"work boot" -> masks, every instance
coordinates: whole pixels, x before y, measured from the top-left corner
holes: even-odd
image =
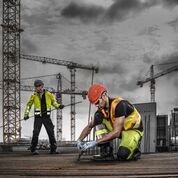
[[[100,155],[94,155],[93,158],[95,160],[114,160],[114,155],[112,154],[104,154],[106,155],[102,154],[98,154]]]
[[[103,147],[103,149],[101,146],[100,154],[98,155],[94,155],[93,158],[95,160],[114,160],[113,149],[112,147],[108,146],[107,147]]]
[[[137,148],[134,152],[132,158],[132,160],[136,160],[135,161],[139,159],[141,159],[141,151]]]
[[[35,150],[31,153],[34,155],[39,155],[39,152],[36,150]]]
[[[59,154],[59,152],[55,150],[50,150],[50,154]]]
[[[39,153],[36,149],[36,147],[35,147],[32,145],[31,144],[30,149],[32,154],[35,155],[39,155]]]

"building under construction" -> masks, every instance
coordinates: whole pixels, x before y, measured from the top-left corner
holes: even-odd
[[[157,118],[157,138],[156,147],[156,151],[160,152],[164,152],[169,150],[170,146],[170,140],[169,142],[170,137],[169,132],[169,128],[170,128],[168,124],[168,115],[158,115]]]
[[[93,65],[86,65],[68,60],[63,60],[50,57],[38,56],[22,54],[21,47],[21,35],[24,30],[21,27],[21,0],[2,0],[3,9],[1,26],[2,30],[2,81],[0,85],[2,93],[2,115],[0,129],[2,129],[3,142],[0,145],[0,177],[59,177],[108,177],[178,177],[178,153],[176,152],[178,147],[178,112],[176,107],[172,110],[170,126],[168,123],[168,119],[167,115],[157,115],[155,96],[155,79],[178,69],[177,65],[159,73],[155,74],[152,65],[150,69],[150,77],[137,83],[138,85],[143,86],[143,83],[150,82],[151,102],[135,104],[135,106],[140,113],[143,121],[144,134],[142,139],[141,150],[143,154],[142,159],[135,161],[123,162],[116,159],[110,160],[99,160],[97,161],[93,159],[93,153],[100,153],[100,149],[90,150],[84,153],[77,150],[76,145],[76,104],[78,103],[75,96],[79,95],[86,100],[87,89],[76,89],[76,73],[78,69],[87,70],[91,76],[91,85],[94,81],[94,74],[99,72],[99,68]],[[55,95],[58,102],[62,103],[64,94],[70,96],[70,125],[70,141],[62,142],[62,127],[63,115],[62,110],[58,110],[56,114],[56,129],[57,143],[59,155],[48,155],[49,147],[48,142],[44,141],[39,142],[38,148],[42,154],[36,157],[31,155],[29,149],[31,140],[22,138],[21,127],[22,129],[21,118],[21,91],[33,91],[35,87],[28,85],[23,85],[21,77],[21,60],[27,60],[31,62],[37,62],[40,64],[51,64],[65,67],[70,76],[70,88],[63,88],[63,76],[61,73],[55,74],[57,81],[57,86],[55,89],[51,87],[45,87]],[[114,156],[116,156],[119,141],[114,142]],[[89,107],[88,122],[91,120],[91,104]],[[88,140],[95,139],[95,133],[89,136]]]
[[[174,108],[171,113],[170,129],[169,132],[170,130],[170,149],[172,150],[176,150],[177,152],[178,148],[178,108]]]

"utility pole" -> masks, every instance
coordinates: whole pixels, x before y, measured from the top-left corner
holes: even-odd
[[[3,23],[1,24],[2,28],[2,83],[3,92],[2,90],[3,98],[2,96],[3,101],[2,105],[3,125],[6,125],[3,128],[3,143],[12,143],[16,142],[20,139],[21,135],[20,114],[20,34],[23,30],[21,29],[20,20],[20,0],[3,0]]]

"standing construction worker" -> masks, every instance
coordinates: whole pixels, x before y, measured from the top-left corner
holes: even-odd
[[[44,89],[44,84],[42,80],[35,80],[34,83],[35,91],[31,96],[26,106],[25,112],[24,115],[24,120],[30,119],[29,118],[29,113],[32,106],[34,103],[34,116],[35,114],[34,124],[33,135],[31,143],[31,148],[30,146],[31,151],[34,155],[38,155],[39,154],[37,150],[36,149],[38,142],[38,140],[39,134],[43,123],[49,137],[50,143],[50,153],[53,154],[57,154],[56,147],[57,149],[56,141],[54,133],[54,126],[50,118],[51,108],[53,106],[57,109],[63,109],[64,107],[64,105],[60,104],[57,103],[53,95],[49,91]]]
[[[141,155],[139,148],[140,142],[143,135],[143,129],[141,117],[135,107],[126,100],[119,97],[111,98],[108,96],[106,88],[100,84],[93,84],[88,91],[88,98],[91,103],[95,105],[98,109],[95,114],[93,120],[84,128],[77,141],[77,145],[78,149],[84,151],[90,148],[97,146],[105,147],[105,148],[109,147],[109,149],[100,149],[103,150],[109,150],[108,153],[99,155],[104,158],[109,155],[109,156],[113,155],[112,152],[113,150],[110,144],[111,141],[116,138],[120,138],[120,144],[118,148],[117,155],[118,160],[137,160]],[[97,139],[96,141],[92,141],[85,143],[82,142],[85,138],[96,125],[96,133]]]

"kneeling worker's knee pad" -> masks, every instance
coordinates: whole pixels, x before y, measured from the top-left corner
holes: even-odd
[[[117,153],[117,156],[119,160],[127,160],[131,152],[128,148],[121,146],[120,146]]]

